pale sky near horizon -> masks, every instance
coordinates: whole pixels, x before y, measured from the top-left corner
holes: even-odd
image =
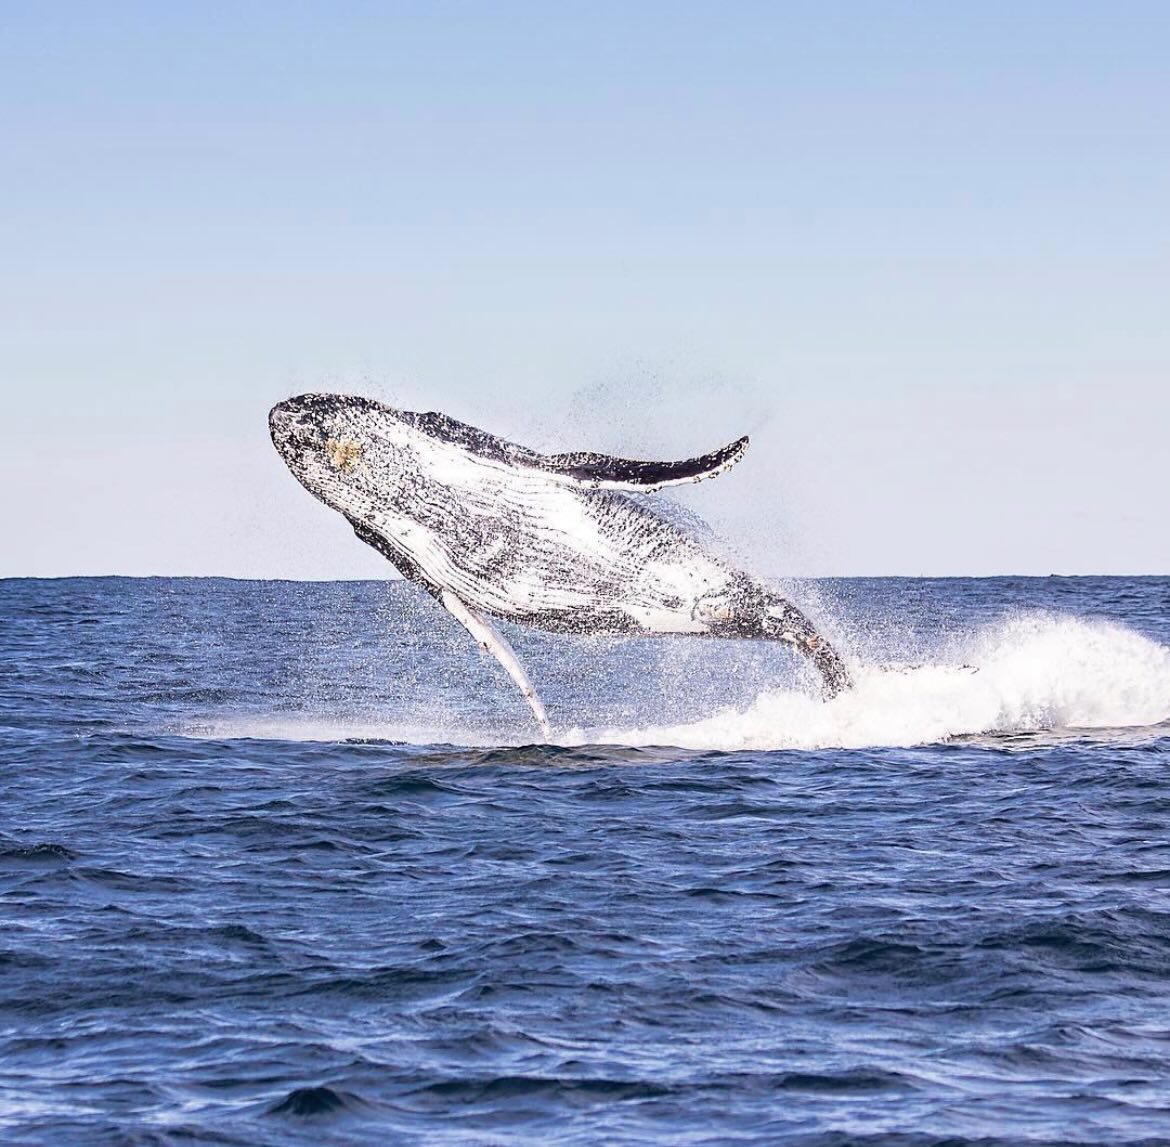
[[[276,399],[312,388],[369,392],[412,409],[438,409],[536,447],[689,456],[748,431],[753,446],[740,466],[687,496],[753,565],[770,574],[1170,573],[1166,456],[1170,403],[1170,4],[986,3],[945,4],[72,4],[0,6],[0,366],[6,433],[0,457],[0,576],[124,573],[307,577],[385,576],[388,565],[294,482],[267,441],[266,412]]]

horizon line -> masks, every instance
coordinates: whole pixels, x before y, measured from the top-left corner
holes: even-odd
[[[208,580],[246,582],[304,584],[417,584],[402,576],[317,578],[219,574],[129,574],[111,573],[95,574],[80,573],[76,574],[16,574],[0,575],[0,582],[17,581],[116,580],[138,581],[165,580]],[[1009,573],[821,574],[794,574],[771,577],[767,580],[814,581],[885,580],[984,580],[1025,579],[1029,580],[1122,578],[1127,579],[1155,579],[1170,578],[1170,573],[1067,573],[1051,572],[1046,574],[1030,573]]]

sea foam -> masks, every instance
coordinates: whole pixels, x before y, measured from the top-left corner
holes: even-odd
[[[879,657],[850,664],[855,686],[828,702],[823,700],[807,674],[805,686],[765,688],[747,706],[709,709],[709,682],[691,678],[676,687],[694,691],[693,708],[700,718],[686,723],[656,723],[652,719],[622,726],[584,724],[554,732],[554,743],[565,745],[669,746],[704,751],[905,747],[940,743],[960,737],[1066,734],[1071,730],[1102,730],[1094,739],[1114,739],[1119,731],[1157,726],[1170,720],[1170,649],[1119,623],[1031,611],[1003,618],[987,627],[960,632],[918,665],[891,665]],[[183,727],[185,735],[301,741],[379,740],[421,745],[501,746],[531,743],[536,732],[517,705],[502,722],[474,727],[433,707],[428,720],[404,719],[406,714],[329,715],[319,712],[292,716],[228,715]]]
[[[795,689],[766,690],[746,710],[724,709],[696,722],[665,726],[574,730],[573,741],[727,750],[903,747],[942,742],[955,737],[1075,729],[1112,729],[1156,725],[1170,718],[1170,649],[1116,623],[1037,613],[1014,616],[955,640],[932,662],[910,667],[853,665],[855,687],[825,703],[816,694]]]

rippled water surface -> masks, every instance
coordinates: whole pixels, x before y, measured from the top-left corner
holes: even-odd
[[[547,703],[559,743],[543,746],[509,681],[429,599],[401,583],[300,584],[189,580],[0,581],[0,1141],[16,1143],[701,1143],[1170,1142],[1170,579],[869,580],[797,589],[851,655],[857,689],[825,706],[785,650],[745,642],[570,640],[507,631]]]

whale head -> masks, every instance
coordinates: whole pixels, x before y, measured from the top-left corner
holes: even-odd
[[[273,407],[269,414],[269,431],[274,445],[294,476],[318,499],[350,517],[362,517],[393,490],[403,472],[407,461],[409,429],[399,412],[371,399],[355,396],[327,394],[306,394],[284,400]]]

